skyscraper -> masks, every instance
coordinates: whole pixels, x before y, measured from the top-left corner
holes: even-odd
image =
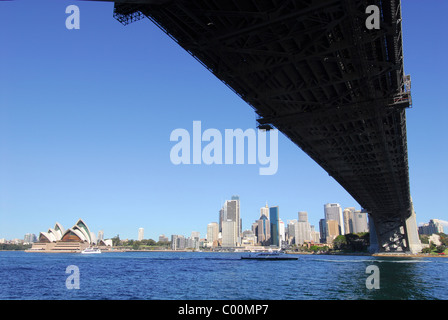
[[[429,222],[429,223],[422,224],[422,225],[418,227],[418,233],[421,234],[429,235],[437,233],[442,233],[444,232],[443,225],[440,221],[439,219],[431,219]]]
[[[284,242],[286,241],[285,234],[285,224],[280,218],[279,220],[279,246],[281,247]]]
[[[222,232],[222,221],[224,221],[224,207],[222,207],[219,211],[219,218],[218,222],[219,226],[219,232]]]
[[[214,222],[207,224],[207,241],[209,246],[213,246],[213,242],[218,240],[219,228],[219,227],[218,223]]]
[[[326,243],[332,243],[335,238],[339,235],[340,235],[339,230],[339,225],[338,221],[334,220],[327,220],[326,223],[327,234],[326,237]]]
[[[272,245],[276,246],[280,246],[279,227],[279,208],[278,206],[274,206],[269,209],[269,216],[271,227],[271,241]]]
[[[100,241],[104,240],[104,232],[105,231],[102,230],[98,231],[98,239],[96,240]]]
[[[311,229],[310,225],[308,221],[307,212],[299,212],[298,215],[298,221],[296,222],[297,226],[295,229],[295,244],[300,245],[301,245],[306,241],[311,241]]]
[[[232,238],[235,234],[237,243],[239,243],[241,239],[242,227],[242,221],[240,215],[240,203],[239,196],[232,196],[232,200],[226,200],[223,207],[220,212],[220,218],[222,237],[224,242],[224,237],[228,237],[224,233],[229,231],[227,228],[224,232],[224,222],[231,221],[235,222],[234,226],[235,230],[232,233]]]
[[[345,208],[343,212],[343,218],[344,224],[345,234],[354,233],[353,219],[354,215],[355,209],[354,207],[347,207],[349,208]]]
[[[236,221],[233,221],[229,219],[227,220],[222,222],[222,247],[234,247],[238,245],[238,240],[236,230]]]
[[[321,240],[319,241],[322,243],[326,243],[326,237],[327,233],[326,220],[324,219],[320,219],[319,222],[319,227]]]
[[[264,216],[269,217],[269,209],[268,204],[266,201],[266,206],[261,208],[260,209],[260,219],[262,215],[266,215]]]
[[[315,232],[315,228],[312,224],[310,227],[311,227],[311,241],[313,241],[315,243],[319,243],[320,241],[320,233],[316,231]]]
[[[139,228],[138,231],[138,241],[140,241],[144,239],[144,228]]]
[[[355,210],[353,214],[353,219],[352,217],[353,223],[353,233],[369,232],[368,222],[367,217],[367,213],[362,211],[363,210]]]
[[[24,243],[33,243],[37,241],[37,238],[35,234],[27,233],[26,235],[25,233],[24,239]]]
[[[333,220],[337,222],[338,224],[339,235],[344,235],[345,233],[344,225],[343,220],[342,210],[341,206],[337,203],[328,203],[324,205],[325,219],[328,223],[329,220]]]
[[[261,214],[260,219],[257,220],[256,223],[257,224],[255,232],[256,234],[258,243],[262,245],[269,245],[271,242],[271,225],[269,220],[267,216],[263,214]]]

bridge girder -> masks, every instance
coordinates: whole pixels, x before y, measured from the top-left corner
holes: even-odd
[[[148,1],[140,0],[138,4],[115,3],[115,15],[124,25],[144,15],[151,20],[251,106],[258,115],[260,124],[276,127],[313,159],[347,190],[359,204],[369,212],[374,221],[382,250],[407,250],[405,221],[411,214],[411,207],[407,150],[405,109],[411,105],[410,94],[404,73],[403,60],[400,1],[390,0],[206,0]],[[369,30],[365,27],[366,7],[373,4],[380,8],[382,20],[380,30]]]

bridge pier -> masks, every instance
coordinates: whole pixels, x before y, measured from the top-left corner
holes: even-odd
[[[380,252],[387,252],[394,253],[398,252],[409,253],[419,253],[422,248],[419,238],[415,212],[412,207],[412,214],[407,218],[402,218],[398,216],[390,217],[376,217],[373,215],[369,214],[370,242],[369,250],[371,253]]]

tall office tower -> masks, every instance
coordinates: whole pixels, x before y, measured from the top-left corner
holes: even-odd
[[[200,236],[200,232],[198,231],[192,231],[191,234],[191,238],[194,239],[198,239],[199,241]]]
[[[232,200],[226,200],[223,207],[222,218],[221,226],[225,221],[234,221],[235,223],[235,232],[237,239],[238,243],[241,239],[242,229],[242,220],[240,216],[240,203],[239,196],[232,196]],[[222,226],[221,227],[221,232],[223,232]]]
[[[301,222],[308,222],[308,216],[307,212],[300,211],[299,213],[298,211],[298,221]]]
[[[439,219],[432,219],[428,222],[430,223],[426,223],[418,227],[418,233],[420,234],[431,235],[437,233],[442,233],[444,232],[443,225],[440,221]]]
[[[370,232],[369,231],[367,216],[367,213],[360,210],[354,210],[353,215],[352,221],[353,229],[352,233]]]
[[[279,231],[279,207],[277,206],[273,206],[275,207],[270,207],[269,212],[269,217],[271,225],[271,244],[275,246],[280,246]]]
[[[210,247],[211,246],[212,246],[214,242],[218,240],[219,231],[219,227],[218,223],[214,222],[207,224],[207,241]]]
[[[222,221],[224,221],[224,205],[219,211],[219,218],[218,222],[219,228],[219,232],[222,232]]]
[[[339,230],[339,234],[344,235],[345,233],[343,219],[342,210],[339,204],[335,203],[329,203],[324,205],[325,219],[326,221],[333,220],[337,221],[339,225],[338,230]]]
[[[144,239],[144,228],[139,228],[138,231],[138,241],[140,241]]]
[[[269,217],[269,209],[268,204],[266,201],[266,206],[261,208],[260,209],[260,219],[262,215],[266,215],[264,216]]]
[[[285,226],[284,222],[280,219],[279,220],[279,246],[281,247],[284,242],[286,241],[285,234]]]
[[[24,239],[24,243],[33,243],[37,241],[37,239],[36,235],[31,233],[27,233],[26,235],[25,233]]]
[[[257,240],[260,245],[270,245],[271,243],[271,225],[269,220],[267,216],[263,214],[262,214],[260,218],[261,219],[256,220],[257,227],[256,228],[256,232]]]
[[[238,195],[233,195],[231,198],[231,200],[237,201],[237,214],[238,218],[237,222],[238,226],[237,225],[238,230],[238,234],[239,242],[241,241],[242,237],[242,220],[240,212],[240,199]]]
[[[327,228],[326,243],[332,243],[335,238],[339,235],[340,235],[339,231],[340,227],[338,221],[334,220],[327,220],[326,222]]]
[[[167,237],[163,234],[161,235],[159,235],[159,237],[158,241],[161,242],[169,242],[169,238]]]
[[[286,231],[287,229],[286,235],[287,233],[287,240],[286,238],[287,243],[291,245],[292,244],[294,243],[295,236],[296,230],[295,232],[297,220],[288,220],[287,222]]]
[[[104,241],[104,231],[102,230],[101,229],[98,233],[98,242],[100,241]]]
[[[354,233],[353,219],[354,215],[355,209],[354,207],[347,207],[349,208],[345,208],[343,212],[343,220],[344,224],[345,234]]]
[[[254,234],[252,230],[244,230],[242,234],[243,238],[242,243],[244,245],[248,245],[252,246],[256,244],[257,243],[256,239],[256,235]]]
[[[326,220],[324,219],[320,219],[319,222],[319,228],[321,240],[319,241],[322,243],[326,243],[326,233],[327,235]]]
[[[444,228],[442,222],[438,219],[431,219],[430,222],[430,227],[431,225],[434,229],[434,232],[432,233],[444,233]]]
[[[180,250],[185,248],[185,239],[183,235],[171,235],[171,246],[172,250]]]
[[[311,241],[311,229],[308,220],[307,212],[300,212],[299,211],[298,216],[297,226],[295,230],[295,244],[300,245],[301,245],[306,241]]]
[[[234,247],[238,245],[237,228],[237,222],[229,219],[227,220],[222,222],[222,247]]]
[[[320,234],[317,230],[316,232],[315,229],[314,225],[312,225],[310,226],[311,230],[311,241],[315,243],[319,243],[320,241]]]

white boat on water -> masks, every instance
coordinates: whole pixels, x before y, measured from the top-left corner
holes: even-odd
[[[241,259],[264,260],[296,260],[299,258],[287,254],[283,252],[275,251],[269,251],[267,252],[260,252],[258,253],[241,256]]]
[[[80,252],[83,254],[100,254],[101,252],[102,251],[98,248],[93,247],[89,247]]]

